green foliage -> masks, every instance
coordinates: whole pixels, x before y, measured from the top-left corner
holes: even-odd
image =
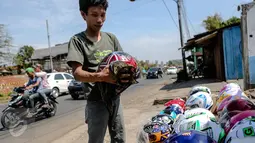
[[[151,67],[155,67],[157,65],[155,64],[150,64],[145,62],[141,60],[142,61],[138,61],[138,64],[141,70],[143,69],[147,70]]]
[[[240,18],[234,16],[230,18],[229,19],[224,21],[221,16],[217,13],[212,16],[208,16],[204,21],[203,19],[203,23],[202,21],[203,25],[207,31],[215,30],[223,27],[231,25],[236,23],[240,23],[241,19],[240,21]]]
[[[33,56],[34,48],[31,46],[26,46],[28,45],[24,46],[20,48],[18,53],[16,54],[14,58],[14,62],[18,65],[22,65],[22,66],[26,67],[31,65],[30,61],[32,54]]]
[[[240,23],[241,21],[241,19],[237,17],[234,16],[229,19],[223,22],[222,25],[223,27],[236,23]]]
[[[203,20],[203,25],[205,28],[205,29],[209,31],[217,29],[221,27],[221,22],[222,24],[223,20],[219,14],[217,12],[216,14],[212,16],[208,16],[207,19]]]

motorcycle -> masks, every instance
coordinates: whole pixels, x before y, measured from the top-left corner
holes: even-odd
[[[29,113],[30,103],[29,98],[28,100],[24,100],[23,96],[25,89],[24,87],[15,87],[13,90],[12,94],[10,96],[11,98],[9,102],[7,107],[2,111],[1,122],[2,126],[8,129],[11,129],[16,127],[26,118]],[[48,118],[56,115],[57,107],[58,102],[57,102],[55,97],[53,95],[51,90],[50,92],[46,93],[46,95],[48,98],[49,107],[47,108],[42,107],[44,104],[44,99],[37,93],[33,94],[34,98],[34,102],[36,111],[35,113],[31,113],[32,115],[32,117],[39,117],[40,115],[44,115]]]

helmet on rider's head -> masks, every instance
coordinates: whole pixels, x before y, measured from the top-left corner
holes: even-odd
[[[192,87],[188,95],[189,96],[190,96],[198,92],[205,92],[209,94],[210,95],[211,95],[211,91],[210,88],[209,88],[205,86],[199,85],[195,85],[197,86]]]
[[[185,101],[181,98],[177,97],[179,98],[176,98],[172,100],[171,100],[164,104],[164,106],[171,106],[173,104],[177,104],[183,108],[184,110],[185,108]]]
[[[116,91],[118,95],[131,85],[137,83],[138,83],[137,80],[140,76],[140,70],[138,66],[138,64],[135,58],[128,54],[124,52],[120,51],[115,51],[117,52],[113,52],[104,57],[103,59],[98,66],[98,71],[104,70],[103,69],[107,66],[109,66],[109,70],[113,77],[113,79],[115,79],[117,84]],[[125,80],[125,82],[121,82],[124,80]]]
[[[230,101],[223,109],[220,113],[219,116],[219,122],[223,128],[224,126],[225,128],[225,125],[230,119],[231,118],[237,114],[238,114],[244,111],[249,110],[255,110],[255,105],[251,100],[247,99],[243,99],[239,98],[240,99],[235,99]]]
[[[199,131],[193,130],[189,130],[191,131],[186,131],[178,133],[175,134],[166,139],[163,143],[217,143],[217,142],[205,133]]]
[[[236,123],[231,129],[228,133],[225,140],[225,143],[253,143],[255,138],[254,139],[255,133],[255,118],[253,117],[248,117],[250,118],[246,118]],[[253,138],[248,138],[251,137]]]
[[[185,113],[184,112],[184,111],[182,107],[180,106],[178,105],[180,104],[173,104],[169,106],[164,109],[161,113],[162,114],[168,114],[170,116],[174,119],[176,119],[177,115]]]
[[[210,109],[212,107],[213,103],[212,97],[210,96],[211,95],[205,92],[198,92],[192,95],[187,99],[186,104],[185,106],[189,108],[201,108]]]
[[[224,129],[227,134],[229,133],[229,132],[235,124],[239,122],[244,119],[251,117],[255,117],[255,110],[246,110],[248,111],[244,111],[240,113],[235,115],[231,118],[230,117],[230,121],[229,119],[225,125],[225,128]]]
[[[160,122],[151,122],[145,125],[144,126],[143,130],[147,133],[148,133],[149,138],[149,142],[152,143],[161,143],[170,136],[170,130],[168,125]]]

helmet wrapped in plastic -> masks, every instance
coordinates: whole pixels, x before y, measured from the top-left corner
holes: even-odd
[[[251,101],[248,99],[234,99],[236,100],[231,100],[223,109],[220,113],[219,116],[219,122],[223,128],[224,126],[225,128],[225,125],[230,119],[231,118],[237,114],[238,114],[244,111],[249,110],[255,110],[255,104]]]
[[[172,100],[171,100],[164,104],[164,106],[171,106],[173,104],[178,104],[180,106],[184,109],[185,109],[185,101],[182,99],[178,97],[179,98],[176,98]]]
[[[231,118],[230,119],[225,125],[225,128],[224,129],[227,134],[233,126],[240,121],[246,118],[251,117],[255,117],[255,110],[246,110],[248,111],[244,111],[238,114],[237,114]]]
[[[152,117],[151,120],[153,122],[160,122],[165,124],[172,125],[174,121],[174,119],[170,116],[167,114],[159,114],[157,115]]]
[[[253,117],[249,118],[246,118],[236,123],[231,129],[228,133],[225,140],[225,143],[253,143],[255,138],[254,139],[255,133],[255,118]]]
[[[211,95],[211,91],[210,88],[209,88],[205,86],[197,85],[193,87],[192,88],[190,91],[188,96],[190,96],[198,92],[205,92],[209,94],[210,95]]]
[[[217,143],[217,142],[205,133],[199,131],[193,130],[189,130],[191,131],[186,131],[178,133],[175,134],[166,139],[163,143]]]
[[[184,112],[184,111],[181,106],[178,105],[180,104],[173,104],[169,106],[165,108],[165,109],[160,112],[160,114],[166,114],[170,116],[174,119],[176,119],[177,115],[185,113]]]
[[[148,134],[149,140],[150,143],[158,143],[162,142],[170,136],[170,132],[169,127],[168,125],[160,122],[151,122],[145,125],[144,126],[143,130]]]
[[[218,95],[218,97],[216,103],[217,108],[218,108],[220,103],[226,98],[230,96],[246,96],[238,84],[232,83],[228,83],[230,84],[225,85],[220,91]]]
[[[187,99],[186,104],[185,106],[189,108],[201,108],[210,109],[212,107],[213,103],[212,97],[207,93],[205,92],[198,92],[192,95]]]
[[[190,113],[178,116],[178,120],[177,118],[176,121],[173,125],[174,130],[176,133],[190,130],[194,130],[201,131],[206,133],[212,138],[217,141],[222,141],[224,136],[225,136],[225,133],[223,129],[220,125],[216,123],[216,121],[215,116],[209,113],[210,111],[206,112],[194,112],[194,114]],[[194,110],[193,108],[192,110]]]
[[[246,96],[241,95],[243,96],[239,96],[233,95],[235,96],[230,96],[225,98],[219,105],[217,109],[217,113],[218,112],[222,111],[225,106],[233,100],[238,99],[245,99],[249,100],[250,99]]]

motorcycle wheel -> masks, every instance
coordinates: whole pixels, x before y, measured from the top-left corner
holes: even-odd
[[[19,117],[17,112],[13,109],[8,109],[10,110],[7,110],[2,114],[1,119],[1,123],[4,128],[8,129],[12,129],[18,126],[20,123],[19,121],[21,120],[20,117]],[[10,120],[9,123],[7,123],[9,122],[5,120],[8,119]],[[8,114],[11,114],[9,117]]]
[[[45,116],[48,117],[50,117],[55,116],[55,115],[57,111],[57,106],[55,102],[51,101],[49,101],[50,109],[45,112]]]

